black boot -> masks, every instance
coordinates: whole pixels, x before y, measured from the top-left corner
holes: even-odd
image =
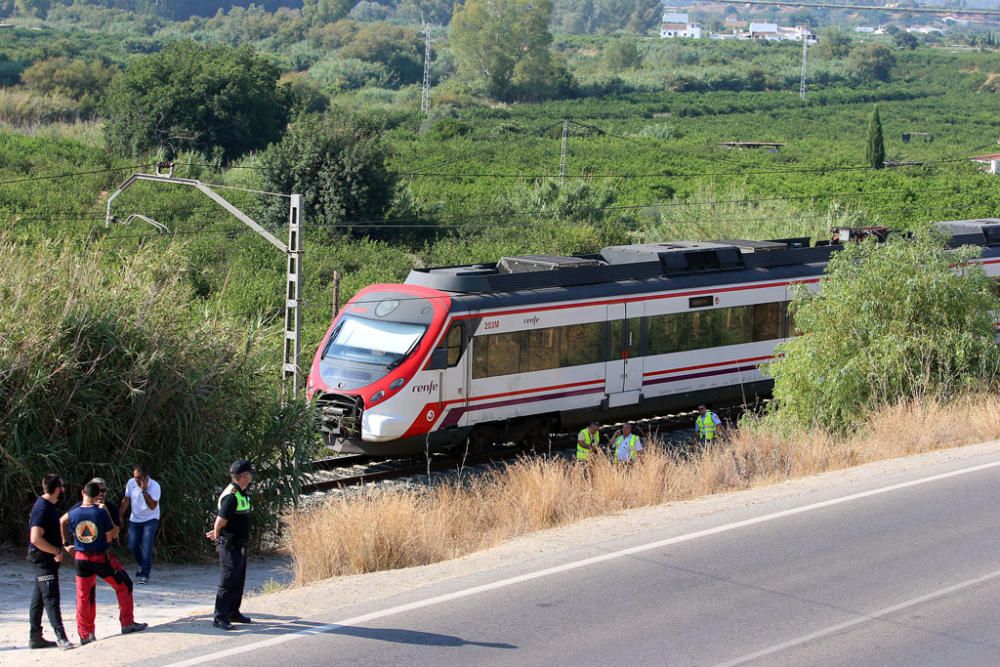
[[[48,641],[41,634],[37,635],[32,635],[29,640],[29,649],[36,649],[53,648],[57,646],[56,642]]]

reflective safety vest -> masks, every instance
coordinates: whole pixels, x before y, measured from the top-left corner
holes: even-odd
[[[710,411],[706,411],[705,415],[699,416],[696,420],[696,430],[700,438],[707,440],[712,440],[715,436],[716,431],[715,414]]]
[[[224,497],[230,494],[235,494],[237,502],[237,513],[249,513],[251,509],[250,501],[243,493],[239,486],[234,483],[230,483],[220,495],[216,506],[221,510],[221,505]]]
[[[587,460],[590,450],[587,449],[580,445],[580,440],[584,441],[588,446],[598,446],[600,439],[600,433],[598,432],[592,436],[589,429],[585,428],[579,432],[578,438],[577,451],[576,456],[578,460]]]
[[[635,460],[637,457],[637,453],[636,446],[639,438],[633,433],[628,436],[629,453],[628,460]],[[618,456],[618,452],[623,440],[627,436],[619,435],[615,442],[615,457],[620,460],[621,460]]]

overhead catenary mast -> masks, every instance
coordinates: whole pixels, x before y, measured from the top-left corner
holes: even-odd
[[[424,116],[428,115],[430,108],[430,98],[431,76],[430,66],[431,60],[431,50],[430,29],[428,24],[424,21],[425,44],[424,65],[422,85],[421,112]]]
[[[800,35],[803,43],[800,88],[799,94],[800,99],[804,100],[806,96],[807,76],[807,58],[808,40],[806,34],[802,28],[800,28]]]

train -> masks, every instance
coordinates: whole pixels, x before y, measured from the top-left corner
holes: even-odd
[[[788,305],[798,284],[817,291],[830,256],[849,242],[872,235],[885,240],[886,228],[838,229],[831,239],[811,243],[809,239],[683,241],[612,246],[590,255],[505,257],[494,263],[412,270],[403,284],[374,284],[359,291],[336,316],[314,356],[306,393],[318,405],[324,437],[335,451],[385,457],[481,447],[515,440],[544,445],[550,434],[575,429],[591,421],[614,422],[692,409],[703,402],[717,408],[746,404],[769,394],[774,383],[759,368],[774,359],[776,346],[796,333]],[[953,246],[981,246],[980,262],[989,276],[1000,277],[1000,218],[937,222]]]

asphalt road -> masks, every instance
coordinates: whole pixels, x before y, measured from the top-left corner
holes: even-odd
[[[564,553],[546,565],[564,570],[545,571],[544,563],[511,563],[500,569],[402,594],[398,599],[318,612],[291,627],[301,633],[289,642],[286,629],[253,628],[261,633],[174,656],[160,665],[186,660],[219,665],[621,665],[1000,665],[1000,467],[972,468],[1000,462],[1000,453],[971,461],[945,461],[904,471],[891,478],[834,483],[808,498],[794,497],[733,508],[615,543],[567,544]],[[323,626],[353,618],[345,628]],[[944,473],[953,476],[913,484]]]

